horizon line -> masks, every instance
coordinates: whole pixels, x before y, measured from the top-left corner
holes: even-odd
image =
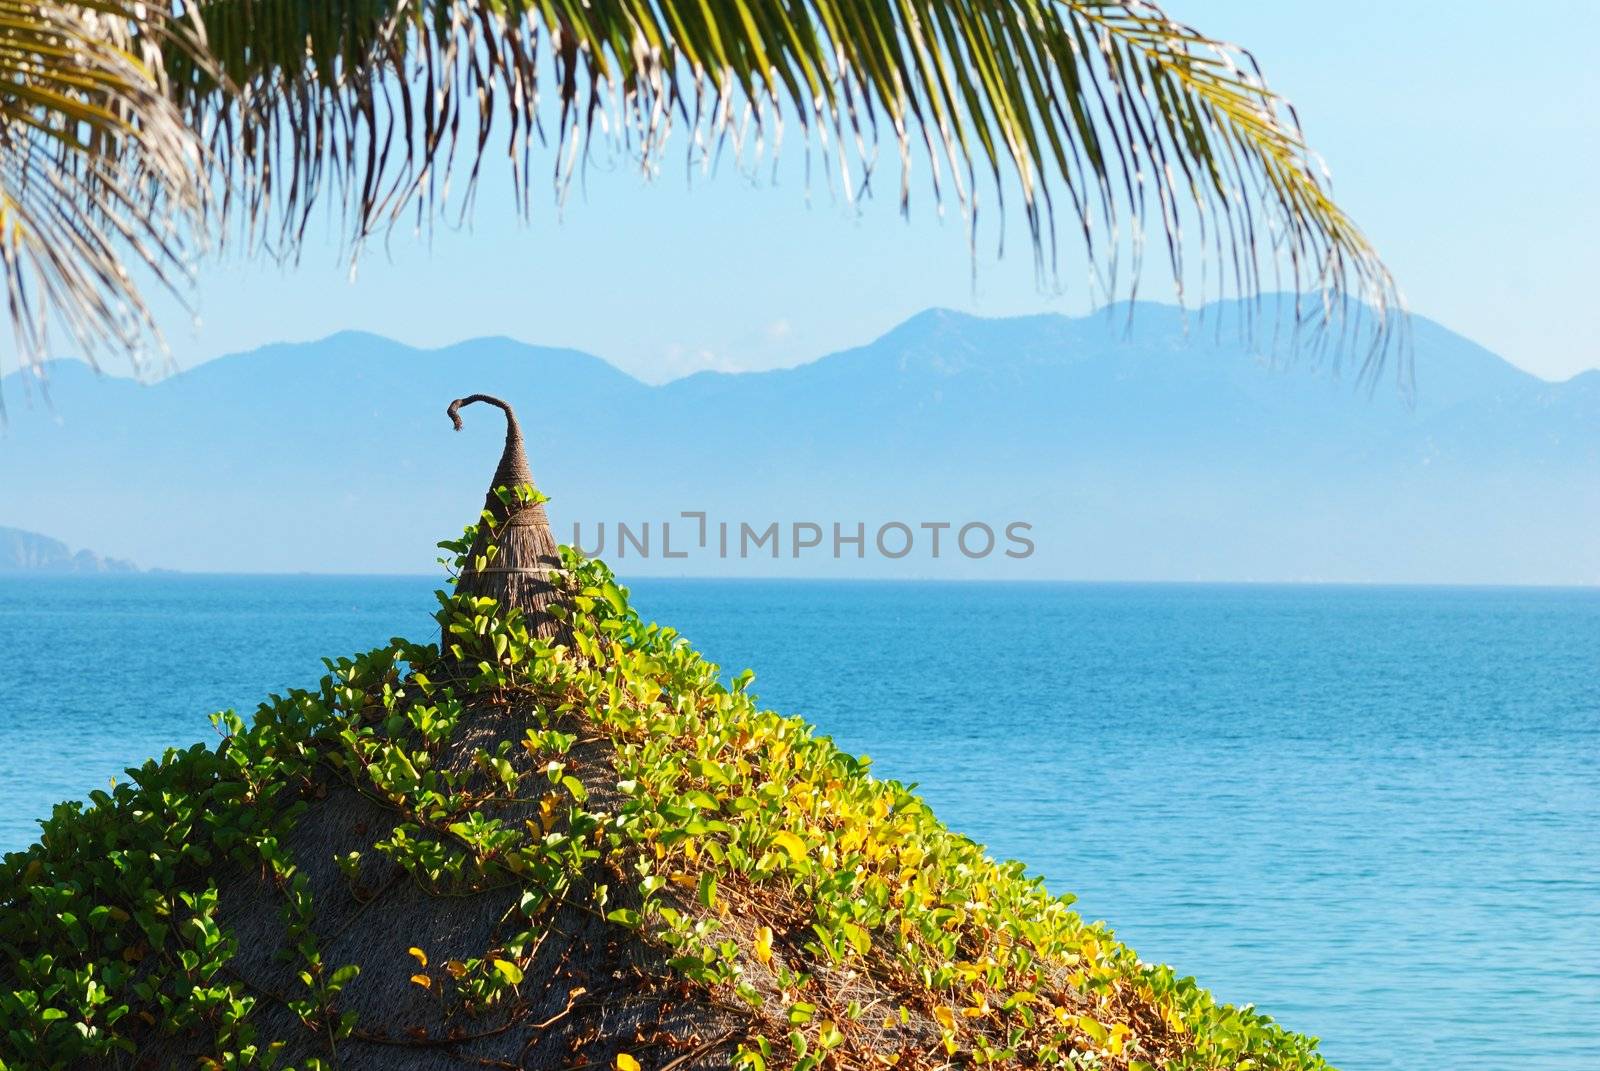
[[[845,577],[811,574],[800,576],[759,575],[617,574],[624,583],[660,581],[759,583],[926,584],[1024,586],[1125,587],[1166,586],[1183,587],[1330,588],[1476,590],[1531,590],[1600,592],[1600,580],[1572,582],[1539,582],[1249,579],[1101,579],[1061,577],[1000,578],[961,576],[867,576]],[[416,572],[264,571],[182,571],[156,568],[127,571],[79,572],[36,570],[0,570],[0,580],[36,579],[79,580],[202,579],[421,580],[436,578],[436,574]]]

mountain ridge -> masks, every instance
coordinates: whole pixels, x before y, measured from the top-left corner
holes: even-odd
[[[483,343],[570,354],[598,362],[647,389],[659,389],[694,379],[751,376],[793,371],[868,349],[932,318],[987,324],[1003,323],[1014,324],[1045,323],[1086,324],[1098,320],[1114,332],[1124,301],[1081,315],[1045,312],[1007,316],[989,316],[941,306],[929,307],[886,329],[870,342],[833,351],[793,364],[774,368],[741,370],[701,369],[656,384],[640,379],[598,354],[568,346],[550,346],[503,334],[469,336],[442,345],[409,344],[367,329],[347,328],[309,339],[272,341],[216,357],[143,381],[109,371],[95,373],[83,361],[68,356],[44,360],[47,380],[53,370],[74,369],[111,381],[149,386],[192,373],[212,364],[260,355],[267,351],[324,346],[349,342],[397,347],[417,353],[434,354]],[[1518,366],[1484,346],[1420,314],[1411,314],[1411,324],[1447,333],[1493,365],[1540,384],[1561,386],[1582,380],[1600,383],[1600,368],[1580,370],[1563,379],[1551,379]],[[1140,299],[1132,303],[1136,315],[1171,314],[1188,321],[1192,333],[1197,336],[1219,323],[1217,309],[1237,302],[1212,303],[1196,308],[1183,308],[1156,300]],[[24,373],[12,372],[0,377],[14,389]],[[1276,295],[1268,295],[1261,300],[1269,305]]]
[[[1275,357],[1262,338],[1241,342],[1221,319],[1141,304],[1129,329],[1124,316],[986,318],[930,309],[870,342],[790,369],[740,373],[706,372],[651,386],[582,351],[486,337],[426,350],[356,331],[224,357],[146,387],[78,372],[52,377],[53,411],[16,405],[0,450],[0,522],[53,530],[98,546],[108,505],[131,531],[115,541],[148,562],[215,571],[416,572],[429,564],[437,517],[471,516],[498,447],[498,419],[470,412],[463,435],[452,436],[441,410],[456,395],[496,392],[517,404],[538,480],[551,494],[560,539],[604,522],[663,523],[689,510],[748,524],[968,523],[1032,522],[1039,551],[1024,561],[872,555],[797,559],[790,552],[617,562],[626,571],[696,575],[978,576],[995,578],[1600,583],[1600,372],[1546,382],[1422,317],[1412,323],[1416,401],[1312,360]]]

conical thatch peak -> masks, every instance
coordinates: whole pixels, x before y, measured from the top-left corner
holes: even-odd
[[[535,493],[520,426],[512,407],[502,399],[482,393],[452,400],[446,412],[456,430],[462,429],[461,408],[479,401],[502,409],[507,421],[505,447],[486,495],[483,519],[456,586],[459,594],[492,597],[503,607],[521,609],[535,633],[546,639],[563,639],[565,630],[551,610],[558,597],[556,582],[561,557],[540,494]],[[447,650],[451,640],[443,637]]]

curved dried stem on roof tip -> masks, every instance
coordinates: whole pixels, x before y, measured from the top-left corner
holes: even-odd
[[[446,411],[456,431],[461,431],[463,426],[459,410],[466,405],[482,402],[503,410],[507,423],[504,449],[486,498],[486,508],[502,518],[509,512],[508,507],[499,501],[497,493],[499,488],[515,489],[533,483],[531,469],[528,463],[519,423],[511,406],[500,398],[484,394],[474,394],[451,402]]]
[[[508,435],[517,434],[520,438],[520,429],[513,409],[507,402],[496,397],[484,394],[475,394],[453,400],[447,408],[447,415],[452,422],[454,429],[458,431],[462,430],[463,424],[459,412],[462,407],[476,403],[485,403],[500,408],[505,414],[508,424]]]

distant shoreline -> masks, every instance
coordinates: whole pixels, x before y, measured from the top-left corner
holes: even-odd
[[[787,576],[718,576],[647,574],[636,575],[618,574],[623,584],[644,583],[737,584],[923,587],[933,585],[993,587],[1019,587],[1253,589],[1333,589],[1387,591],[1521,591],[1600,593],[1600,582],[1587,584],[1270,580],[1085,579],[1079,578],[889,577]],[[434,573],[255,572],[195,572],[161,569],[92,573],[0,569],[0,581],[43,579],[77,581],[195,580],[314,581],[388,580],[438,583],[440,578]]]

